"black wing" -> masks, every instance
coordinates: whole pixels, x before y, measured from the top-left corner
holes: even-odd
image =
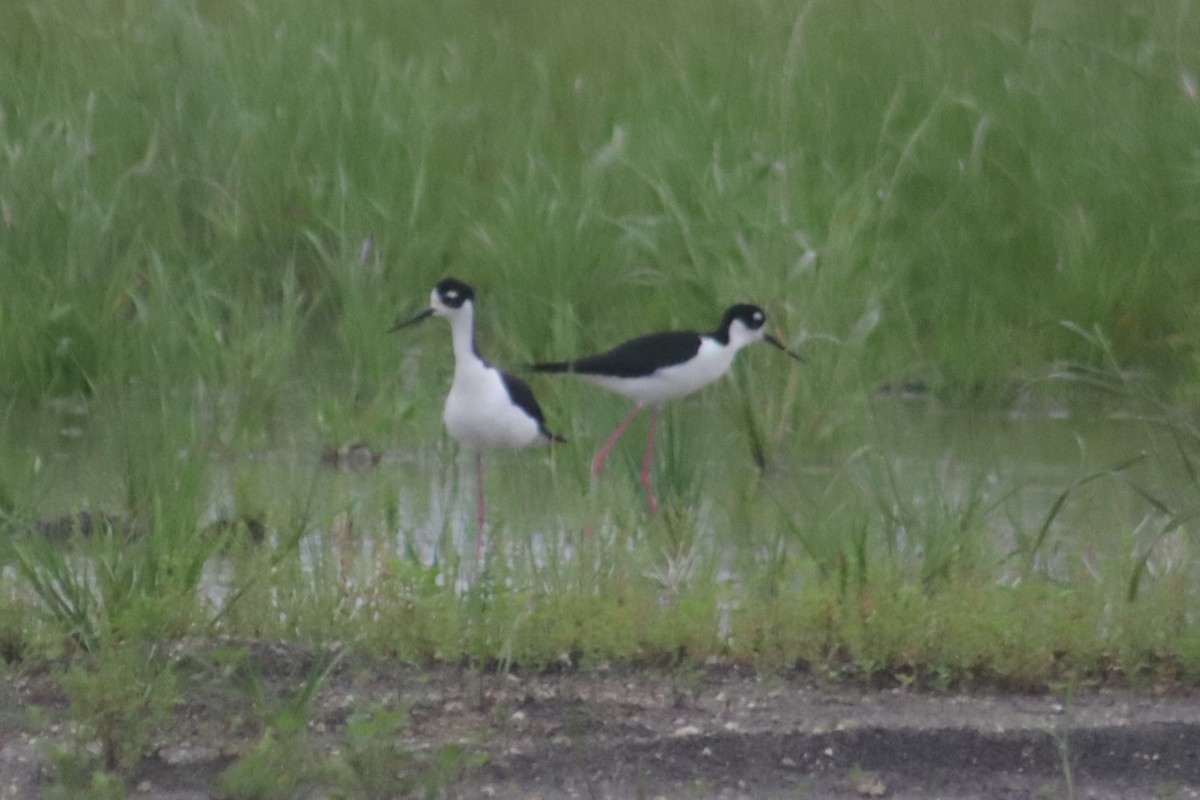
[[[623,378],[631,378],[649,376],[659,369],[680,364],[695,356],[700,347],[701,337],[698,333],[687,331],[672,331],[647,335],[623,343],[606,352],[562,364],[535,365],[535,369],[550,367],[541,371],[572,371],[582,374],[602,375]]]
[[[501,376],[506,389],[511,400],[529,416],[537,422],[540,432],[552,441],[561,443],[567,441],[562,437],[552,433],[546,428],[543,413],[529,385],[520,378],[501,372]]]

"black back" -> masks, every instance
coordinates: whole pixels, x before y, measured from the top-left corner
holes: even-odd
[[[552,441],[562,443],[566,441],[563,437],[552,433],[546,428],[543,413],[529,385],[520,378],[501,372],[501,377],[511,401],[537,422],[540,432]]]
[[[691,331],[671,331],[646,335],[623,343],[606,352],[569,362],[538,364],[533,367],[536,371],[551,372],[564,372],[571,371],[581,374],[601,375],[622,378],[631,378],[649,376],[659,369],[680,364],[695,356],[701,344],[701,335]]]
[[[572,361],[533,364],[534,371],[555,373],[572,372],[587,375],[598,375],[622,378],[648,377],[657,370],[686,362],[698,353],[703,335],[693,331],[670,331],[646,335],[623,343],[606,352]],[[705,335],[724,345],[728,345],[731,326],[736,319],[753,331],[765,326],[766,314],[759,306],[751,304],[735,304],[727,309],[717,329]]]

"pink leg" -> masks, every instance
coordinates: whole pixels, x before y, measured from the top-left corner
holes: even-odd
[[[476,556],[477,562],[482,553],[484,541],[484,528],[486,516],[486,506],[484,476],[484,472],[481,452],[477,451],[475,456],[476,464],[477,514],[477,529]]]
[[[599,478],[611,450],[641,410],[642,405],[636,405],[618,426],[609,439],[596,455],[593,464],[593,478]]]
[[[656,428],[661,409],[655,406],[652,414],[649,431],[646,450],[644,456],[640,483],[646,494],[648,504],[651,514],[657,514],[659,506],[652,490],[651,479],[651,470],[653,459]]]

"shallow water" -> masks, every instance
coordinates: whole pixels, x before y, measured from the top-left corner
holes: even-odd
[[[983,413],[945,410],[928,401],[882,396],[869,401],[858,424],[848,425],[818,449],[777,447],[767,473],[757,475],[739,430],[719,425],[719,408],[692,403],[668,411],[656,471],[660,499],[673,508],[656,520],[646,515],[636,480],[646,422],[635,425],[597,486],[587,471],[594,442],[582,437],[558,450],[488,453],[489,550],[525,564],[532,574],[575,559],[581,547],[642,548],[652,554],[650,571],[665,585],[686,578],[698,550],[715,556],[720,580],[735,580],[737,570],[782,548],[807,549],[819,556],[832,530],[866,524],[881,530],[879,546],[899,556],[921,557],[957,526],[983,526],[1000,555],[1014,551],[1049,524],[1042,568],[1060,572],[1063,549],[1129,547],[1131,537],[1152,535],[1169,516],[1145,499],[1151,495],[1166,508],[1185,508],[1195,494],[1166,426],[1129,416]],[[426,565],[474,561],[474,475],[470,459],[437,430],[424,443],[371,442],[380,457],[340,468],[322,462],[322,442],[295,435],[243,454],[222,450],[205,460],[201,504],[205,524],[249,519],[261,522],[275,543],[301,525],[300,562],[310,573],[336,558],[343,580],[356,580],[346,562],[375,563],[394,557]],[[34,462],[28,514],[41,520],[85,510],[119,512],[127,489],[111,443],[86,436],[86,412],[68,406],[58,426],[45,424],[8,453],[10,461]],[[223,559],[211,564],[204,588],[214,606],[223,603],[233,571]],[[467,581],[473,570],[464,567],[438,580]],[[1144,456],[1118,474],[1094,476]],[[727,555],[739,549],[753,554],[749,562]],[[182,466],[193,456],[182,449],[174,456]]]

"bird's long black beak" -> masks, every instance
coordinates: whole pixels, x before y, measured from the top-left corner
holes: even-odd
[[[797,353],[789,349],[777,338],[770,334],[765,334],[763,340],[767,342],[785,353],[792,358],[799,362],[803,363],[804,361],[803,357]]]
[[[395,323],[388,331],[390,333],[416,324],[425,320],[434,314],[433,308],[427,308],[409,320]]]

